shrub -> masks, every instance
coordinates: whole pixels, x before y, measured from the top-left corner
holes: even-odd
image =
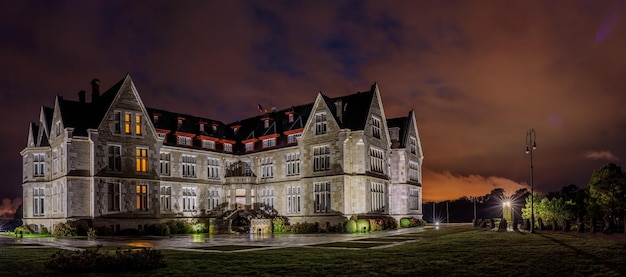
[[[275,233],[282,233],[288,231],[289,227],[288,219],[285,217],[276,217],[272,219],[272,225],[274,234]]]
[[[49,230],[45,227],[42,227],[40,231],[40,234],[49,234]]]
[[[68,222],[64,223],[60,223],[55,225],[54,228],[53,235],[59,237],[77,236],[76,228],[71,224]]]
[[[192,225],[188,222],[180,220],[173,220],[166,223],[169,227],[171,235],[172,234],[188,234],[193,233],[195,232]]]
[[[16,234],[33,234],[34,232],[28,225],[25,225],[14,228],[14,232]]]
[[[139,250],[122,250],[118,248],[113,255],[107,251],[105,252],[100,251],[101,245],[97,246],[96,250],[73,251],[63,250],[56,251],[46,263],[47,268],[64,272],[114,272],[125,271],[150,270],[167,266],[163,260],[163,256],[160,250],[153,250],[146,248]]]
[[[89,228],[87,234],[89,240],[92,240],[96,238],[96,230],[93,228]]]
[[[356,221],[351,219],[351,220],[346,221],[345,228],[345,229],[347,233],[356,233],[357,231],[357,225]]]
[[[290,231],[294,233],[301,234],[314,233],[319,232],[320,228],[319,227],[319,223],[309,223],[305,222],[303,223],[299,223],[292,225],[290,225]]]
[[[162,223],[160,224],[156,224],[148,225],[145,230],[145,233],[149,235],[164,236],[169,236],[171,233],[170,229],[168,224]]]
[[[370,225],[370,229],[371,231],[392,230],[397,228],[398,224],[396,220],[392,217],[384,216],[380,216],[382,217],[371,218],[369,221]]]
[[[357,225],[357,231],[360,232],[367,232],[371,229],[370,228],[369,220],[365,219],[360,219],[356,221]]]
[[[411,219],[409,218],[402,218],[400,221],[400,226],[403,228],[407,228],[411,227]]]

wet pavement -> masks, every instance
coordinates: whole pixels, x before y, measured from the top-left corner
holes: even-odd
[[[133,247],[147,247],[157,249],[168,249],[202,251],[210,251],[211,247],[228,246],[246,246],[242,251],[249,251],[291,247],[301,247],[322,244],[350,241],[373,240],[377,238],[384,240],[386,237],[399,236],[406,234],[422,232],[425,228],[409,228],[396,230],[359,234],[338,234],[332,233],[310,234],[218,234],[214,235],[202,234],[179,235],[168,237],[151,236],[133,237],[98,237],[92,240],[77,238],[16,238],[0,236],[0,247],[6,246],[21,247],[51,247],[72,250],[78,250],[99,245],[108,246]],[[403,242],[392,243],[396,245]],[[407,240],[407,242],[416,240]]]

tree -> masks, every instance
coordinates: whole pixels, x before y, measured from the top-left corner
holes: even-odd
[[[610,162],[599,169],[594,171],[590,180],[588,190],[588,212],[593,217],[598,217],[609,216],[611,223],[616,223],[621,219],[624,214],[624,210],[626,197],[626,176],[620,167]]]

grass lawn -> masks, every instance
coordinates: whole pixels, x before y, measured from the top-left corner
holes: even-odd
[[[400,275],[463,276],[471,275],[522,276],[626,276],[626,266],[622,263],[626,255],[626,245],[599,238],[583,238],[562,234],[541,233],[533,234],[510,232],[496,232],[481,230],[447,228],[439,231],[431,230],[413,235],[424,239],[387,248],[371,249],[304,248],[300,247],[246,252],[203,252],[162,250],[168,267],[146,272],[115,273],[110,275],[193,276],[258,275],[289,276],[357,275],[376,276]],[[43,265],[56,249],[44,249],[11,247],[1,247],[0,252],[0,272],[2,276],[62,274],[46,270]]]

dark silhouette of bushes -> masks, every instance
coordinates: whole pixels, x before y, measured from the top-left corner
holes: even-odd
[[[163,256],[160,250],[154,250],[147,248],[139,250],[122,250],[118,248],[113,254],[108,251],[100,251],[101,245],[94,250],[75,251],[61,250],[57,251],[46,263],[47,268],[64,272],[79,272],[83,273],[90,272],[111,272],[134,271],[156,269],[167,266],[163,260]]]

